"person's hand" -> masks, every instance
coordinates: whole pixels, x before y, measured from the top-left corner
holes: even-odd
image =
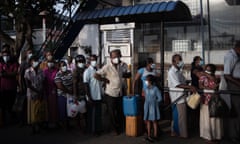
[[[192,93],[197,93],[197,90],[194,86],[190,86],[190,89]]]
[[[104,80],[105,83],[109,84],[110,82],[106,77]]]

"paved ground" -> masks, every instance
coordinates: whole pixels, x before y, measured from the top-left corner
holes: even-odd
[[[11,127],[4,128],[0,128],[0,143],[3,144],[146,144],[145,137],[144,135],[137,137],[129,137],[124,134],[124,133],[118,136],[114,136],[110,133],[105,132],[100,136],[97,137],[92,135],[84,134],[83,134],[79,128],[71,129],[73,130],[68,130],[60,129],[52,131],[48,131],[42,130],[41,133],[33,135],[31,132],[31,128],[27,126],[22,127],[16,126],[9,126]],[[197,135],[193,136],[189,137],[191,138],[185,139],[174,137],[170,137],[168,132],[168,128],[165,128],[163,134],[160,136],[159,141],[153,143],[170,144],[202,144],[205,142]]]

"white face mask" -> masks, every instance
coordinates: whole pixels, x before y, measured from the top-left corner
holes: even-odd
[[[178,68],[182,69],[180,68],[183,68],[184,64],[184,63],[185,62],[181,61],[177,64]]]
[[[154,69],[156,68],[156,65],[155,64],[151,64],[151,68]]]
[[[112,62],[115,64],[119,64],[119,60],[120,61],[118,57],[113,59],[112,58]]]
[[[34,61],[32,65],[34,69],[35,68],[38,66],[39,62],[35,61],[35,63]]]
[[[76,65],[80,68],[84,68],[85,64],[83,63],[79,63]]]
[[[67,70],[67,66],[62,66],[61,69],[62,72],[66,72]]]
[[[10,59],[10,56],[3,56],[3,59],[6,64]]]
[[[28,59],[30,59],[32,57],[32,53],[29,53],[28,55]]]
[[[54,67],[54,63],[50,62],[47,63],[47,64],[49,68],[50,68]]]
[[[205,70],[205,73],[210,74],[211,74],[211,72],[207,70]]]
[[[146,86],[149,86],[149,82],[147,81],[145,81]]]
[[[96,67],[97,63],[96,61],[91,61],[91,66]]]
[[[53,56],[52,58],[52,55],[48,55],[47,58],[47,60],[52,60]]]

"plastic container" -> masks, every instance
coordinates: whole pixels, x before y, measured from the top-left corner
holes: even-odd
[[[123,112],[125,116],[136,116],[140,114],[141,101],[141,97],[139,95],[136,95],[132,96],[124,96],[123,99]]]

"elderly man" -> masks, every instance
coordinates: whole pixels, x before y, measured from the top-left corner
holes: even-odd
[[[121,55],[121,54],[120,50],[114,50],[110,52],[111,63],[108,64],[104,66],[99,70],[96,72],[95,77],[97,80],[104,81],[106,84],[105,94],[105,98],[107,105],[108,111],[110,115],[111,121],[115,131],[115,135],[119,135],[123,127],[124,119],[122,108],[122,96],[125,92],[126,88],[126,84],[124,80],[126,78],[130,77],[130,73],[129,73],[127,64],[122,62],[120,59]]]
[[[179,136],[185,138],[189,137],[188,136],[187,125],[187,117],[186,106],[185,97],[179,98],[180,97],[185,93],[181,92],[176,92],[170,91],[170,97],[172,102],[176,102],[175,103],[172,108],[173,113],[172,132],[171,136]],[[195,87],[191,86],[186,84],[186,80],[181,71],[184,65],[182,58],[179,54],[175,54],[172,58],[172,65],[168,73],[168,84],[169,88],[177,88],[190,89],[194,94],[196,91]],[[180,99],[177,102],[176,99]]]

